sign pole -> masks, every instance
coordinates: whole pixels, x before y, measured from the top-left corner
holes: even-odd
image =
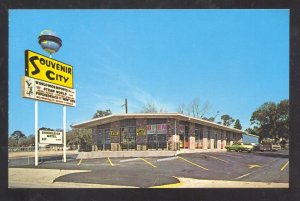
[[[66,106],[63,106],[63,134],[64,138],[63,142],[64,140],[63,151],[63,158],[65,163],[66,161]]]
[[[38,101],[35,101],[35,166],[38,166]]]
[[[66,162],[66,106],[63,106],[63,134],[64,138],[63,142],[64,140],[63,145],[63,161]],[[52,54],[51,53],[49,57],[52,58]]]
[[[177,131],[176,118],[175,121],[175,130],[174,128],[175,132],[175,137],[174,142],[175,144],[174,149],[177,150],[177,146],[176,142],[177,136],[176,138]]]

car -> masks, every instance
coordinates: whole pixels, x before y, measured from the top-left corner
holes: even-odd
[[[83,145],[81,146],[80,146],[78,151],[81,152],[91,152],[92,150],[92,145]]]
[[[281,150],[281,146],[279,144],[267,143],[263,143],[265,144],[260,144],[259,149],[261,152],[268,151],[276,151]]]
[[[249,153],[253,151],[253,149],[254,149],[252,144],[248,143],[245,143],[245,144],[241,142],[236,142],[231,145],[229,145],[225,146],[225,147],[227,151],[231,151],[233,150],[237,152],[241,152],[245,151],[249,152]]]

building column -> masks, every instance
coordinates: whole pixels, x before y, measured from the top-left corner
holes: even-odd
[[[218,139],[217,142],[217,149],[220,150],[221,150],[221,139]]]
[[[231,133],[229,133],[230,137],[230,145],[234,144],[233,143],[233,134]]]
[[[208,141],[207,137],[208,135],[208,131],[206,126],[204,126],[203,129],[203,144],[202,149],[207,150],[208,145]]]
[[[191,136],[189,138],[189,149],[195,149],[195,137]]]
[[[226,132],[225,131],[221,131],[222,133],[223,138],[222,139],[222,143],[221,148],[224,149],[225,149],[226,143]]]
[[[214,149],[214,139],[210,139],[210,149]]]

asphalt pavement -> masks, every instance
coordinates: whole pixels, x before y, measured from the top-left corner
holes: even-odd
[[[59,176],[54,179],[53,182],[60,183],[64,182],[73,183],[114,185],[140,187],[144,188],[149,187],[173,185],[180,184],[180,178],[188,178],[202,180],[235,181],[278,183],[289,183],[288,151],[280,151],[278,152],[255,152],[251,153],[229,152],[199,153],[181,154],[176,157],[126,158],[114,158],[88,159],[76,160],[76,155],[72,155],[68,156],[67,163],[63,163],[60,157],[45,157],[40,163],[38,167],[34,167],[33,163],[26,164],[26,159],[15,159],[10,161],[9,166],[19,168],[59,169],[60,170],[90,170],[87,172],[76,172]]]

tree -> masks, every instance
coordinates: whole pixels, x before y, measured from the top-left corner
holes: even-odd
[[[26,137],[25,134],[24,135],[21,131],[17,130],[18,131],[14,131],[11,135],[11,137],[13,140],[14,138],[18,146],[19,144],[19,140],[22,138]]]
[[[158,111],[158,110],[155,104],[153,103],[148,102],[147,104],[143,106],[143,108],[141,112],[144,113],[157,113]]]
[[[204,118],[204,115],[209,111],[210,105],[208,101],[206,101],[201,107],[200,101],[198,97],[195,97],[186,107],[185,104],[180,104],[178,107],[177,112],[182,114],[191,115],[194,117],[199,118]]]
[[[234,128],[241,130],[242,128],[242,127],[240,123],[239,119],[238,119],[235,121]]]
[[[177,112],[183,114],[184,114],[185,109],[185,105],[184,104],[180,104],[178,107]]]
[[[234,120],[230,115],[226,114],[221,116],[221,120],[223,120],[222,124],[226,126],[230,126],[234,121]]]
[[[112,113],[110,109],[106,109],[108,110],[97,110],[95,114],[93,115],[93,119],[96,118],[102,117],[105,116],[111,115]]]
[[[215,121],[215,118],[213,117],[208,117],[210,118],[204,117],[202,119],[213,122]]]
[[[67,133],[67,144],[70,145],[81,145],[79,146],[91,145],[92,143],[92,130],[90,129],[85,129],[73,128],[72,130]]]
[[[262,105],[255,111],[253,113],[250,120],[252,125],[255,125],[257,128],[257,134],[262,138],[272,137],[275,141],[276,143],[280,137],[284,137],[287,138],[289,134],[289,101],[287,100],[283,100],[278,104],[277,104],[273,102],[267,102]]]
[[[188,115],[192,115],[193,117],[200,118],[204,117],[204,116],[208,111],[210,106],[208,102],[206,101],[202,107],[200,105],[200,101],[198,97],[195,97],[190,103],[188,109]]]

